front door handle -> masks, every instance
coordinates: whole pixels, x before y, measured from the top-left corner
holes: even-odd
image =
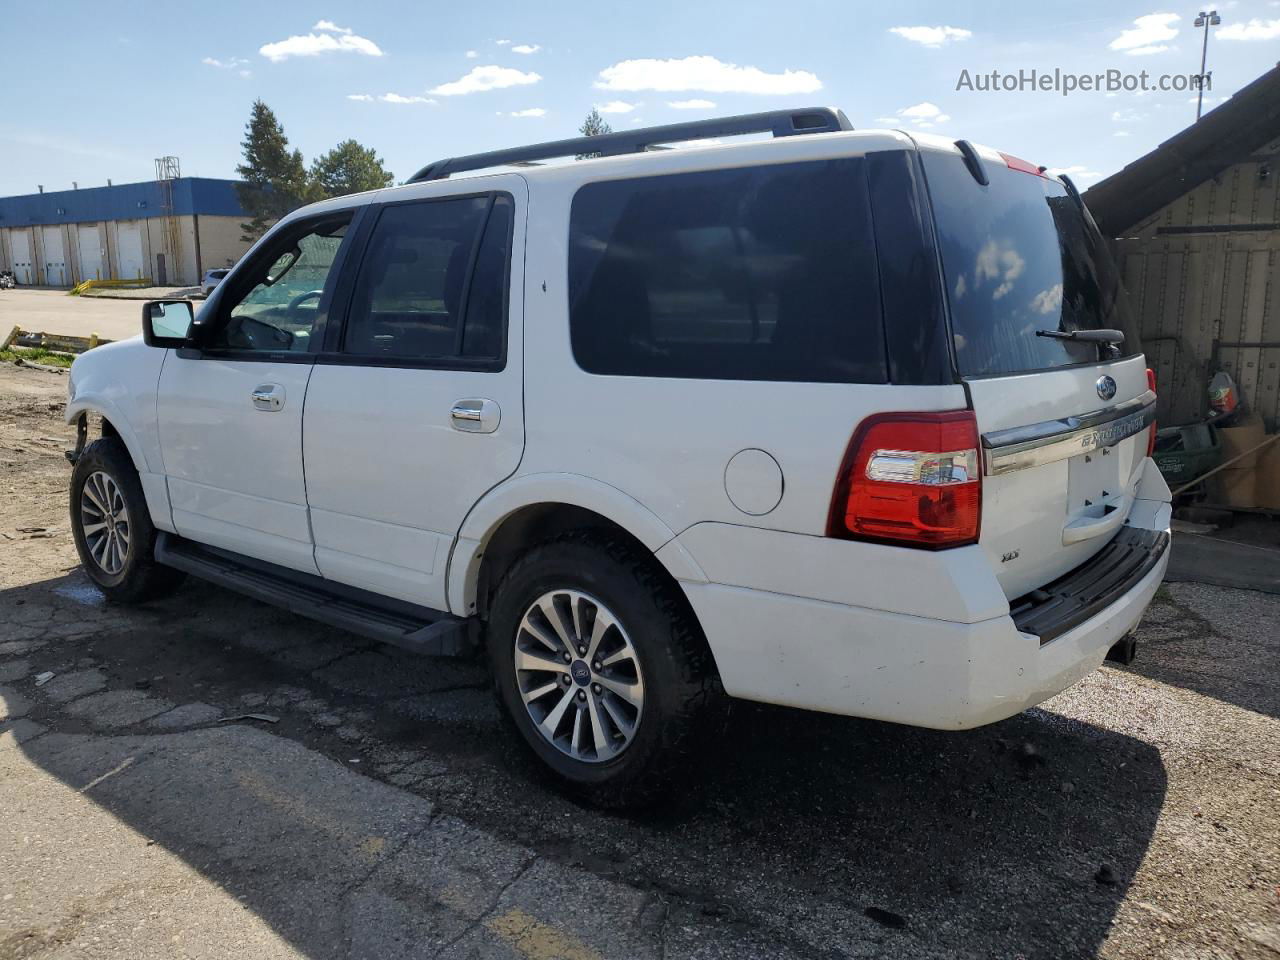
[[[251,394],[252,403],[256,409],[268,412],[275,412],[283,408],[285,401],[285,389],[281,384],[259,384]]]
[[[494,433],[498,428],[501,417],[500,407],[495,401],[483,398],[471,398],[456,401],[451,410],[451,424],[454,429],[462,432],[485,433]]]

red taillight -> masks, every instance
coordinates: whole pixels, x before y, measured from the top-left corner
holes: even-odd
[[[936,549],[974,543],[978,539],[981,505],[981,467],[976,420],[971,410],[936,413],[888,413],[871,416],[862,422],[852,438],[838,476],[826,528],[828,536],[879,541]]]
[[[1157,425],[1154,419],[1149,429],[1149,434],[1147,452],[1148,458],[1152,455],[1155,449],[1157,432]],[[1156,379],[1154,371],[1150,368],[1146,368],[1146,373],[1148,389],[1154,393],[1156,389]]]

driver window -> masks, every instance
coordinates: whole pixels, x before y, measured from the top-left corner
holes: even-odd
[[[247,280],[251,285],[241,298],[231,297],[226,321],[214,335],[210,347],[223,349],[307,352],[312,334],[319,335],[315,327],[323,291],[350,221],[350,212],[342,217],[308,225],[281,235],[256,263]]]

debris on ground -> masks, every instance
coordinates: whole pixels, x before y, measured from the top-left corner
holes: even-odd
[[[216,722],[221,723],[233,722],[243,720],[255,720],[273,724],[278,723],[280,719],[278,716],[261,713],[249,713],[245,714],[221,718]]]
[[[55,673],[52,671],[46,671],[36,675],[35,680],[35,686],[42,686],[47,683],[55,677]]]

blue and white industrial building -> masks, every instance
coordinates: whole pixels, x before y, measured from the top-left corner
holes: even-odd
[[[231,265],[250,247],[241,237],[241,223],[247,220],[236,194],[234,180],[182,177],[166,181],[157,180],[0,198],[0,270],[13,270],[20,285],[70,287],[84,280],[150,278],[156,285],[196,285],[206,270]]]

